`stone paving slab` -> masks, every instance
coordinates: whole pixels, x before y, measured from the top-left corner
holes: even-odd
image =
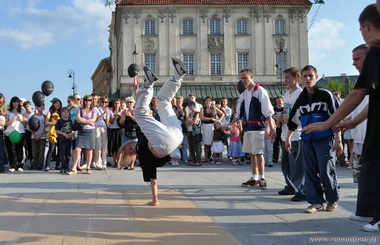
[[[190,201],[179,192],[172,190],[161,190],[161,205],[155,209],[147,205],[151,193],[145,192],[95,192],[75,193],[13,194],[0,196],[1,207],[0,244],[128,244],[193,244],[195,236],[198,244],[239,244],[225,230],[216,224]]]
[[[205,164],[201,167],[173,166],[165,166],[158,170],[159,193],[161,206],[157,208],[147,206],[150,196],[150,188],[142,179],[141,169],[137,168],[133,171],[110,169],[106,171],[93,171],[92,176],[80,173],[74,176],[63,175],[56,172],[26,171],[22,173],[8,173],[0,175],[0,244],[195,244],[267,244],[271,245],[296,244],[378,244],[379,233],[370,233],[360,230],[365,223],[350,220],[349,216],[355,211],[357,188],[357,184],[352,183],[352,172],[342,167],[337,167],[340,190],[339,208],[334,212],[318,212],[314,214],[305,214],[306,202],[295,203],[290,201],[290,196],[281,196],[276,193],[283,188],[284,182],[279,163],[266,170],[267,190],[240,187],[240,184],[250,177],[250,165],[233,167],[226,161],[221,165]],[[346,240],[351,238],[361,238],[354,242]]]

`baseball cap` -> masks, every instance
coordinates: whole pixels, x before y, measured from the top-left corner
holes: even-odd
[[[54,103],[57,101],[61,101],[59,99],[55,97],[55,98],[52,99],[51,102]]]
[[[187,104],[188,106],[193,105],[195,105],[195,102],[191,101],[187,102]]]
[[[81,96],[79,95],[75,95],[76,100],[77,99],[81,99]]]
[[[25,102],[27,100],[25,98],[21,98],[18,100]]]

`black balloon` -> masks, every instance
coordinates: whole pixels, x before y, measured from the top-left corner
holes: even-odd
[[[28,121],[28,125],[30,129],[30,130],[35,131],[37,131],[38,130],[40,126],[40,122],[38,118],[33,116],[34,117],[31,117]]]
[[[134,76],[138,75],[139,71],[140,70],[138,65],[134,63],[133,62],[130,66],[129,64],[128,71],[128,75],[131,77],[136,77]]]
[[[33,93],[32,98],[33,101],[36,107],[40,107],[44,105],[45,97],[45,96],[41,91],[37,91]]]
[[[45,96],[49,96],[54,90],[54,85],[51,81],[47,80],[43,82],[41,86],[41,90]]]
[[[246,89],[245,85],[244,84],[240,79],[237,84],[237,89],[240,94]]]

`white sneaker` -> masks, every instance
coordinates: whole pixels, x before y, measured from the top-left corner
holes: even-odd
[[[221,164],[221,162],[217,162],[214,164],[219,165]]]
[[[374,218],[370,223],[362,227],[362,230],[370,232],[380,232],[380,220]]]
[[[185,75],[187,71],[187,70],[183,62],[180,60],[176,58],[172,58],[172,62],[175,70],[179,77],[181,77]]]
[[[14,168],[10,168],[9,171],[10,172],[15,172],[15,169]]]
[[[22,172],[24,171],[23,168],[18,168],[17,171]]]
[[[354,214],[350,216],[350,219],[355,221],[359,221],[368,222],[372,221],[373,218],[371,217],[358,216]]]
[[[144,81],[144,85],[146,88],[152,86],[157,79],[158,81],[158,79],[155,75],[148,67],[144,66],[143,68],[145,75]]]

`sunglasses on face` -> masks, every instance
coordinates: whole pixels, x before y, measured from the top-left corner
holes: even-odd
[[[83,101],[92,102],[92,99],[87,99]]]
[[[130,101],[129,101],[125,103],[128,103],[126,104],[135,103]]]
[[[108,101],[103,101],[100,103],[108,103]]]

